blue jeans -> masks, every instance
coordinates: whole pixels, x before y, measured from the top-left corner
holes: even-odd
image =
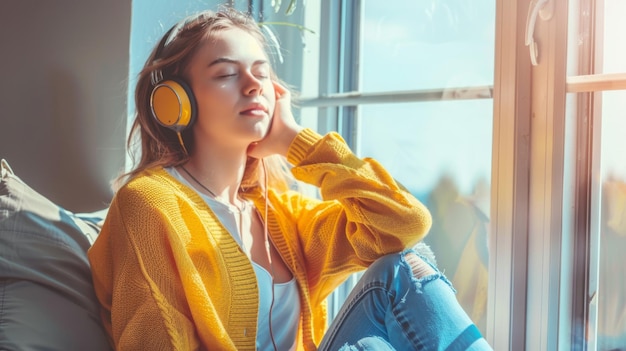
[[[456,299],[454,290],[449,282],[428,259],[412,250],[401,253],[384,256],[371,265],[354,288],[326,334],[318,350],[329,351],[375,350],[379,351],[392,350],[492,350]]]

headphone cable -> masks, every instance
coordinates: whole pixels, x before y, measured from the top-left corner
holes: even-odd
[[[278,349],[274,338],[272,322],[272,312],[275,299],[274,280],[274,274],[275,274],[271,256],[271,245],[269,240],[268,227],[268,179],[266,166],[263,158],[261,158],[261,163],[263,171],[264,183],[264,199],[265,203],[264,214],[264,237],[267,257],[269,265],[270,270],[271,282],[271,303],[269,309],[269,332],[273,347],[275,351],[279,350]]]

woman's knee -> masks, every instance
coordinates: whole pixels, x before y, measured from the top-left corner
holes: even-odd
[[[394,276],[408,271],[412,279],[419,280],[426,278],[432,279],[443,276],[436,267],[435,261],[435,257],[431,249],[427,245],[420,243],[414,247],[399,253],[390,254],[383,256],[374,262],[368,269],[368,273],[373,276],[391,275]],[[396,269],[400,267],[403,269]]]
[[[413,273],[413,277],[417,279],[422,279],[428,276],[434,275],[438,273],[434,268],[421,257],[413,251],[409,251],[404,254],[404,259]]]
[[[451,283],[439,269],[437,268],[434,255],[429,247],[424,244],[422,245],[418,244],[417,246],[411,249],[404,251],[401,256],[402,262],[411,276],[411,279],[420,292],[426,283],[439,280],[443,281],[451,290],[452,292],[456,292]]]

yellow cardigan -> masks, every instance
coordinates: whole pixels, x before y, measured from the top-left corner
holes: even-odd
[[[172,177],[162,168],[147,171],[131,180],[116,193],[101,232],[88,254],[92,268],[95,291],[101,305],[102,319],[116,350],[255,350],[258,295],[255,273],[248,258],[205,203],[195,192]],[[292,172],[297,179],[319,187],[323,200],[305,197],[295,192],[278,193],[270,190],[267,195],[269,204],[267,220],[270,238],[298,282],[302,310],[298,336],[298,350],[316,350],[327,327],[326,297],[351,274],[365,268],[382,255],[400,251],[416,243],[425,236],[431,224],[430,213],[418,200],[403,188],[374,160],[357,158],[337,133],[330,133],[323,137],[308,128],[296,137],[289,150],[288,159],[293,166]],[[260,189],[255,189],[247,195],[264,214],[265,198]]]

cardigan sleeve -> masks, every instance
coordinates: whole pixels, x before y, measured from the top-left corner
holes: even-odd
[[[208,319],[219,315],[211,299],[206,296],[204,286],[184,249],[180,232],[173,236],[173,228],[178,227],[171,219],[179,216],[166,216],[175,212],[171,207],[174,202],[165,200],[168,196],[162,193],[149,194],[126,187],[119,190],[112,203],[101,233],[89,252],[95,291],[101,306],[102,319],[116,350],[196,350],[202,347],[197,331],[200,323],[195,320],[195,313],[205,314]],[[236,350],[222,326],[212,325],[211,332],[224,335],[214,335],[209,338],[220,343],[213,349],[226,350]],[[228,287],[216,280],[216,289]],[[220,323],[220,318],[211,318],[212,323]],[[190,305],[195,307],[195,311],[190,311]]]
[[[287,201],[296,223],[302,250],[305,256],[306,268],[310,287],[319,299],[323,299],[351,273],[365,268],[382,255],[400,251],[414,245],[426,235],[431,225],[431,217],[428,209],[391,176],[378,162],[370,158],[361,159],[354,155],[342,138],[337,133],[330,133],[323,137],[308,128],[296,137],[289,149],[288,160],[294,165],[292,172],[297,179],[319,187],[323,201],[312,200],[301,196],[296,196]]]

